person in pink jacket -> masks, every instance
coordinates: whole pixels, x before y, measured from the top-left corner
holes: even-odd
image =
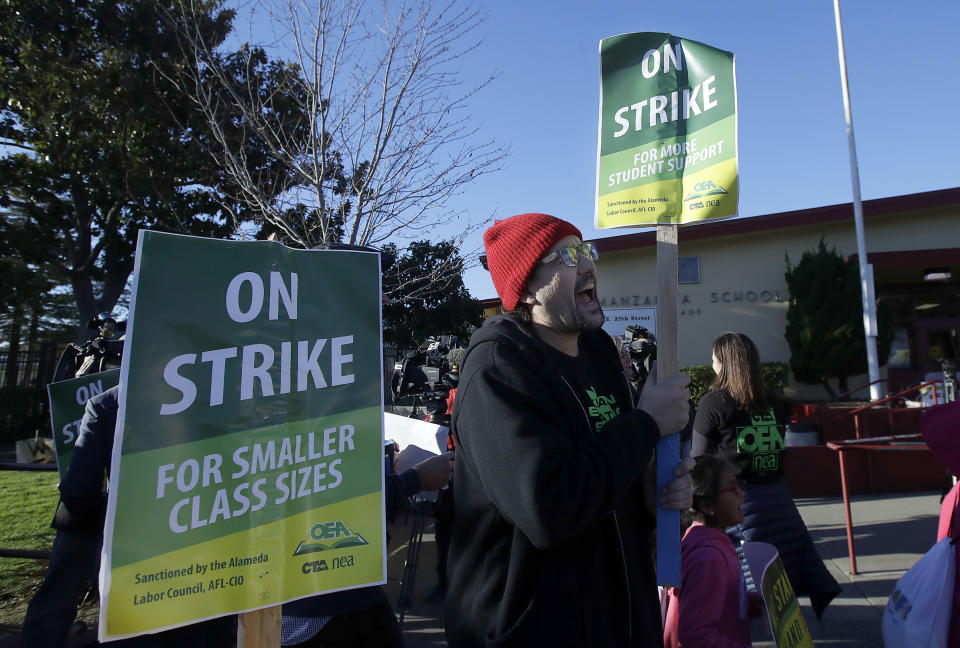
[[[743,493],[731,463],[722,456],[705,455],[697,458],[696,466],[690,474],[693,480],[693,523],[687,530],[681,543],[681,587],[669,589],[664,631],[664,648],[742,648],[751,646],[750,631],[750,617],[759,615],[762,610],[759,594],[748,595],[739,560],[732,543],[725,532],[726,528],[743,522]]]
[[[921,423],[922,433],[928,447],[941,464],[953,475],[960,475],[960,445],[957,434],[960,429],[960,400],[935,406],[924,412]],[[941,504],[937,538],[938,542],[948,536],[954,539],[955,558],[960,565],[960,542],[956,542],[960,534],[960,516],[957,511],[960,507],[960,481],[945,496]],[[960,568],[955,572],[952,610],[947,648],[960,648]]]

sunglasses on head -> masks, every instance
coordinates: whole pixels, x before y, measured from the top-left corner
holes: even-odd
[[[565,247],[555,250],[545,257],[541,262],[545,264],[550,263],[558,257],[564,265],[571,267],[576,267],[579,262],[579,258],[581,254],[589,257],[594,261],[599,260],[599,253],[594,243],[590,242],[583,242],[578,245]]]

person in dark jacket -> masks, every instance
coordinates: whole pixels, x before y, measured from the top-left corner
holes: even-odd
[[[599,328],[605,319],[597,299],[597,251],[572,224],[544,214],[523,214],[498,222],[485,233],[488,268],[508,316],[491,318],[474,334],[464,361],[451,422],[457,445],[454,476],[456,516],[448,563],[449,580],[445,611],[447,641],[452,648],[483,646],[544,646],[559,647],[660,646],[662,639],[659,607],[649,542],[655,523],[652,457],[659,437],[680,431],[688,417],[686,375],[645,387],[635,410],[613,341]],[[685,509],[691,505],[690,460],[677,468],[677,478],[662,489],[659,501],[668,508]]]
[[[733,536],[742,533],[744,539],[769,543],[777,548],[788,576],[797,596],[807,595],[818,620],[832,599],[840,593],[841,587],[827,569],[797,509],[783,476],[784,432],[785,416],[779,399],[763,385],[758,351],[751,339],[742,333],[724,332],[714,341],[712,355],[715,378],[708,393],[701,398],[695,417],[692,450],[692,456],[721,453],[737,465],[745,488],[744,523],[732,531]]]
[[[371,586],[305,598],[283,604],[281,623],[281,646],[294,648],[399,648],[403,646],[400,626],[381,586]],[[453,467],[453,452],[448,452],[427,459],[402,473],[385,475],[385,513],[389,520],[404,500],[422,490],[434,490],[442,488],[449,482]]]
[[[51,526],[57,531],[44,579],[28,606],[21,635],[21,645],[25,648],[60,648],[66,644],[70,628],[75,618],[80,596],[99,570],[107,496],[104,487],[109,471],[119,404],[119,387],[115,386],[92,398],[87,402],[67,472],[59,486],[60,500]],[[162,648],[185,646],[201,648],[227,648],[233,645],[235,618],[231,615],[158,633],[110,642],[118,648]]]

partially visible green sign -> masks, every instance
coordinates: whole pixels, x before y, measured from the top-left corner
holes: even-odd
[[[770,630],[777,648],[813,648],[813,641],[805,622],[796,596],[776,548],[768,543],[752,541],[744,543],[743,548],[751,573],[758,579]]]
[[[86,405],[89,399],[119,384],[120,368],[107,371],[49,384],[47,388],[50,407],[52,434],[54,440],[58,471],[62,481],[65,477],[73,451]]]
[[[385,582],[380,304],[379,255],[365,251],[293,250],[272,242],[233,242],[141,231],[138,243],[133,293],[124,352],[116,441],[113,451],[101,578],[101,637],[119,638],[182,625],[201,619],[281,604],[297,597]]]
[[[598,229],[643,225],[678,224],[736,216],[738,198],[736,96],[734,55],[698,42],[663,33],[648,32],[623,34],[600,41],[601,96],[595,224]]]

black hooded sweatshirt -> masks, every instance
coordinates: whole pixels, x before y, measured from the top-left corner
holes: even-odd
[[[457,444],[454,478],[455,524],[449,557],[449,584],[445,610],[447,638],[451,648],[490,646],[542,646],[561,647],[662,646],[660,614],[649,542],[655,523],[643,506],[643,486],[660,432],[647,413],[633,409],[615,345],[604,331],[586,331],[580,335],[579,356],[611,390],[617,404],[598,431],[583,403],[582,381],[569,373],[571,364],[533,334],[533,328],[510,317],[490,318],[474,335],[464,361],[451,421]]]

